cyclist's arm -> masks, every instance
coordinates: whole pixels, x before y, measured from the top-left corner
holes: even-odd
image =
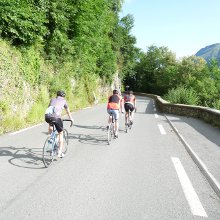
[[[123,110],[124,102],[123,98],[121,98],[120,103],[120,110],[123,114]]]
[[[134,100],[134,108],[136,108],[136,97]]]
[[[67,106],[66,111],[68,115],[69,119],[73,121],[73,119],[71,115],[71,114],[70,110]]]

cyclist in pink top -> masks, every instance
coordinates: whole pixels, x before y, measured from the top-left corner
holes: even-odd
[[[53,130],[53,125],[54,125],[58,133],[59,146],[58,157],[62,158],[65,155],[62,153],[63,143],[63,122],[61,118],[62,110],[65,109],[69,117],[69,119],[73,121],[69,108],[65,99],[65,92],[63,91],[58,91],[57,93],[57,97],[50,100],[49,106],[48,107],[45,113],[45,120],[49,125],[49,132],[50,134]]]

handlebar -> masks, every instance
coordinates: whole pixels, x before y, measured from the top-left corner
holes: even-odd
[[[71,122],[70,128],[71,127],[73,126],[73,121],[70,119],[63,119],[63,121],[67,121]]]

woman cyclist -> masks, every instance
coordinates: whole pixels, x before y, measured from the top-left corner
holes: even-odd
[[[73,121],[68,105],[64,97],[65,97],[65,92],[63,91],[58,91],[57,93],[57,97],[50,100],[49,106],[48,107],[45,113],[45,120],[49,125],[49,132],[50,134],[53,130],[53,124],[58,132],[58,140],[59,144],[58,157],[61,158],[65,155],[62,153],[63,143],[63,122],[61,118],[62,110],[65,109],[68,115],[70,120]]]

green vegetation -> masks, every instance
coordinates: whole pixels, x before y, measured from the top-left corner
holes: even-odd
[[[3,133],[36,123],[44,120],[44,112],[51,97],[55,95],[57,90],[62,89],[66,91],[68,101],[72,111],[94,103],[94,94],[100,100],[106,99],[107,94],[113,85],[118,83],[114,82],[116,76],[122,78],[124,69],[132,62],[134,63],[133,58],[130,54],[129,46],[134,49],[135,38],[131,36],[129,27],[128,16],[124,18],[120,19],[119,14],[123,0],[66,0],[62,1],[56,0],[4,0],[0,2],[0,11],[1,15],[0,20],[0,68],[0,133]]]
[[[123,0],[31,0],[1,0],[0,6],[0,134],[43,121],[45,110],[51,97],[55,95],[57,90],[65,90],[72,111],[94,103],[94,95],[100,100],[105,100],[112,87],[123,87],[128,84],[132,90],[160,95],[170,101],[175,103],[203,105],[220,109],[220,71],[217,60],[211,60],[207,63],[203,58],[192,56],[177,60],[175,54],[166,47],[149,46],[146,53],[135,47],[136,39],[130,34],[135,22],[131,14],[120,19],[119,14]]]
[[[212,60],[208,64],[203,58],[195,56],[184,57],[180,60],[177,60],[175,54],[170,51],[167,47],[162,47],[150,46],[145,54],[144,52],[139,53],[139,58],[136,62],[136,64],[132,71],[125,76],[125,83],[130,85],[133,90],[143,92],[159,95],[171,102],[182,104],[189,104],[205,106],[219,109],[220,85],[220,69],[216,60]]]
[[[183,86],[181,86],[174,89],[172,89],[168,91],[168,92],[163,98],[168,101],[175,104],[180,103],[182,103],[190,105],[197,105],[199,99],[196,93],[192,88],[188,89]]]

